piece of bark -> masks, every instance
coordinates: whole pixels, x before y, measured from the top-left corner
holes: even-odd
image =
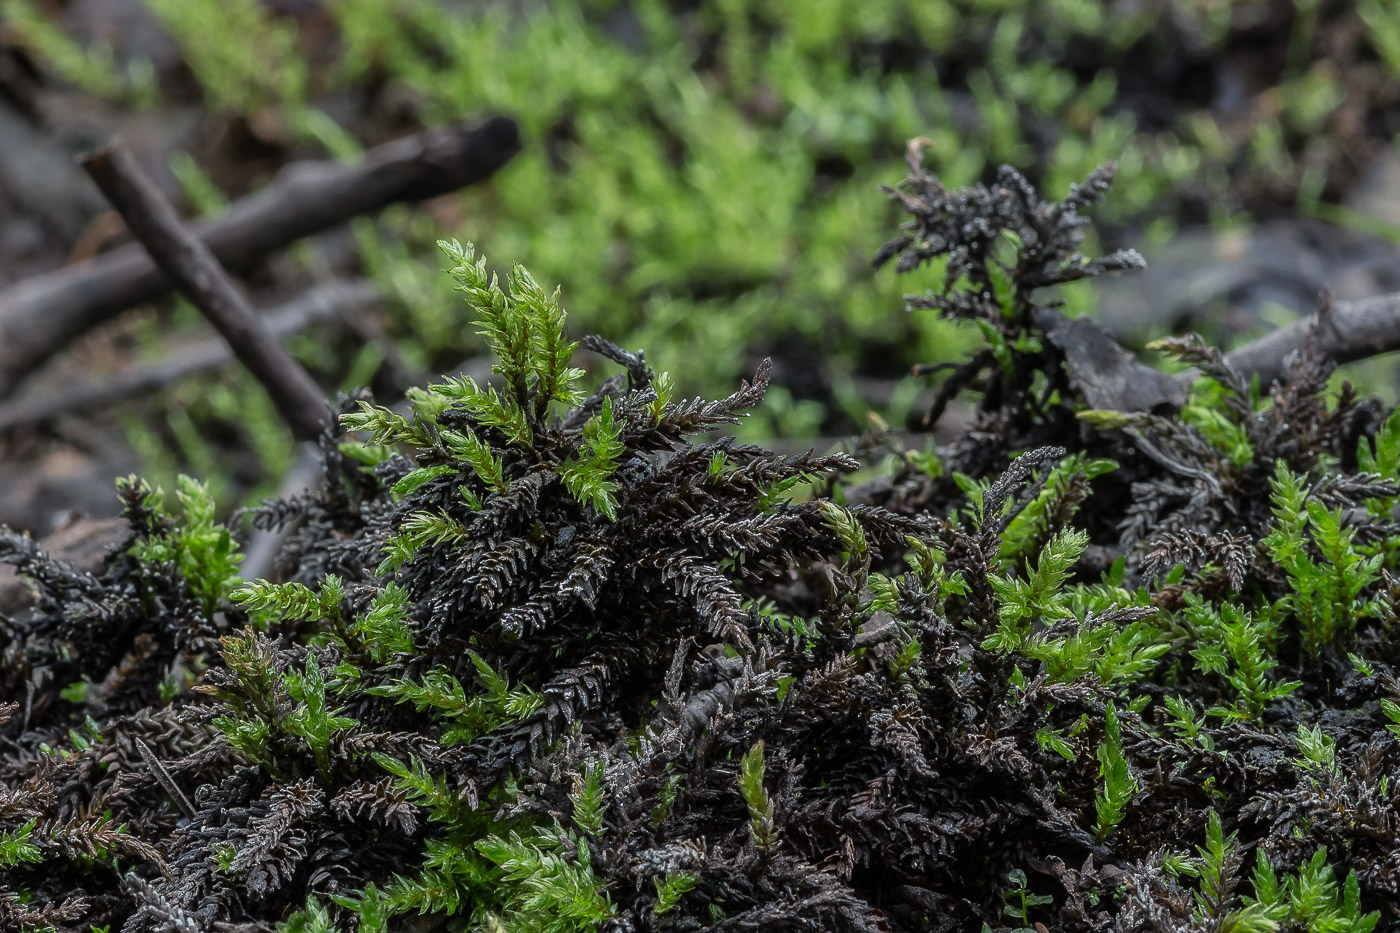
[[[1071,383],[1092,408],[1127,412],[1150,411],[1165,413],[1179,409],[1186,399],[1186,388],[1173,378],[1138,360],[1134,355],[1118,344],[1108,332],[1092,321],[1084,318],[1071,319],[1050,308],[1041,308],[1036,313],[1036,323],[1046,338],[1063,352]]]
[[[214,369],[233,360],[233,353],[226,341],[216,336],[184,346],[156,360],[134,364],[105,379],[77,381],[58,391],[34,391],[0,404],[0,432],[42,423],[69,413],[93,411],[149,394],[190,375]],[[263,312],[262,316],[270,333],[280,338],[299,332],[317,323],[343,318],[352,319],[359,313],[383,303],[382,293],[372,284],[364,281],[340,282],[317,284],[292,300]]]
[[[314,442],[331,423],[331,413],[324,393],[298,361],[291,357],[258,317],[207,245],[181,223],[172,205],[139,167],[130,152],[119,140],[80,159],[80,163],[168,279],[197,307],[226,340],[236,356],[266,390],[296,438]]]
[[[488,178],[520,149],[519,127],[508,117],[496,116],[474,125],[429,130],[371,149],[360,162],[347,166],[336,162],[296,163],[285,168],[269,186],[233,204],[223,215],[194,229],[226,269],[241,273],[266,255],[302,238],[398,202],[415,202],[444,194]],[[83,263],[30,278],[0,292],[0,398],[8,395],[26,374],[82,333],[129,308],[164,296],[173,286],[137,244],[129,244]]]
[[[45,445],[45,451],[0,460],[0,524],[41,538],[61,526],[67,514],[75,510],[98,520],[120,515],[120,503],[113,488],[113,479],[140,469],[142,465],[120,436],[120,427],[105,425],[94,428],[89,425],[80,445],[61,442]]]

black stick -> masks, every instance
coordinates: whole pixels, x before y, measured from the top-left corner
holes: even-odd
[[[315,440],[332,421],[325,395],[302,366],[274,339],[205,243],[182,226],[172,206],[139,167],[128,149],[118,140],[84,157],[79,161],[159,267],[176,287],[197,307],[228,342],[235,355],[262,384],[299,440]]]
[[[498,115],[476,125],[429,130],[371,149],[359,163],[309,162],[290,164],[269,186],[233,204],[222,216],[195,229],[226,269],[243,273],[261,258],[293,242],[394,203],[417,201],[445,194],[487,178],[520,150],[519,130],[513,120]],[[127,309],[162,297],[173,287],[138,244],[129,244],[87,261],[33,277],[0,292],[0,398],[9,394],[23,377],[78,336]]]

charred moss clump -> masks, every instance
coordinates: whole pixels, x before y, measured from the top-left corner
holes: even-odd
[[[239,579],[239,550],[197,482],[184,481],[175,514],[137,479],[120,484],[131,533],[95,576],[48,559],[26,537],[0,537],[0,554],[34,582],[37,599],[0,629],[0,929],[61,931],[768,930],[1370,931],[1400,922],[1396,781],[1400,779],[1400,655],[1396,635],[1400,416],[1346,389],[1329,397],[1330,364],[1313,340],[1278,385],[1260,387],[1194,338],[1162,345],[1199,371],[1192,387],[1145,367],[1091,324],[1061,316],[1047,287],[1141,263],[1133,253],[1084,258],[1082,212],[1107,191],[1112,169],[1101,169],[1063,202],[1045,201],[1009,169],[994,186],[949,193],[922,169],[915,146],[899,199],[912,220],[877,260],[946,264],[944,287],[909,304],[979,326],[988,345],[948,375],[931,418],[955,397],[976,394],[971,431],[951,447],[863,465],[849,455],[782,457],[718,434],[763,399],[768,367],[720,401],[680,400],[643,357],[597,338],[570,341],[559,299],[517,266],[502,285],[470,247],[444,243],[452,274],[497,362],[489,385],[456,376],[411,393],[402,411],[346,398],[318,492],[257,509],[253,523],[287,533],[276,581]],[[585,391],[579,350],[617,372]]]

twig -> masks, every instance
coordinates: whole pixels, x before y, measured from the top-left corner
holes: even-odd
[[[478,124],[426,131],[371,149],[361,161],[349,166],[334,162],[307,162],[288,165],[268,187],[233,204],[222,216],[195,229],[222,264],[234,272],[245,271],[261,258],[301,238],[334,227],[358,215],[376,212],[393,203],[418,201],[444,194],[488,178],[520,150],[519,130],[512,119],[497,116]],[[77,265],[33,277],[0,292],[0,398],[9,394],[24,376],[79,335],[127,309],[166,295],[172,286],[137,244],[129,244]]]
[[[1368,299],[1327,305],[1327,319],[1319,336],[1321,350],[1339,365],[1400,350],[1400,292]],[[1318,315],[1309,315],[1225,354],[1224,361],[1246,377],[1257,374],[1264,387],[1287,378],[1289,357],[1305,347]],[[1152,411],[1160,404],[1174,409],[1180,406],[1184,392],[1199,375],[1199,370],[1192,368],[1177,374],[1174,382],[1153,377],[1151,369],[1133,361],[1129,379],[1112,392],[1112,405],[1105,406],[1101,399],[1097,405],[1123,411]],[[1105,364],[1088,359],[1082,366],[1081,378],[1092,379]],[[1128,355],[1114,343],[1110,356]],[[1054,322],[1047,317],[1042,325],[1048,330]]]
[[[148,746],[140,737],[135,737],[135,745],[141,758],[156,779],[171,797],[178,807],[187,818],[193,819],[197,812],[195,808]]]
[[[1400,349],[1400,292],[1361,300],[1337,303],[1330,322],[1321,335],[1321,348],[1338,364],[1353,362]],[[1264,387],[1287,376],[1286,359],[1294,352],[1302,349],[1307,342],[1309,330],[1317,317],[1310,315],[1225,354],[1225,361],[1243,374],[1257,373]]]
[[[227,341],[236,356],[262,384],[299,440],[315,440],[330,423],[330,411],[324,394],[303,367],[285,351],[253,311],[206,244],[182,226],[172,206],[139,167],[128,149],[118,140],[106,147],[83,157],[79,161],[167,277],[198,308]]]
[[[0,432],[41,423],[69,413],[105,408],[129,399],[145,395],[193,374],[214,369],[231,361],[234,357],[226,341],[216,336],[193,343],[157,360],[133,364],[107,379],[78,381],[57,392],[48,390],[32,392],[0,405]],[[261,313],[268,329],[274,336],[282,337],[299,332],[314,324],[343,317],[353,323],[357,313],[380,304],[384,300],[379,290],[367,281],[333,282],[315,286],[290,301]]]

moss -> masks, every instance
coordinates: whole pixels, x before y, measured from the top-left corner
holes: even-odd
[[[287,931],[386,931],[416,915],[438,928],[537,931],[812,928],[846,930],[1052,929],[1372,931],[1400,914],[1389,879],[1399,757],[1395,629],[1399,416],[1346,391],[1328,398],[1329,364],[1315,339],[1267,394],[1257,391],[1197,337],[1162,344],[1203,375],[1176,415],[1087,408],[1099,378],[1045,303],[1043,285],[1135,264],[1132,253],[1085,257],[1082,210],[1107,193],[1111,172],[1098,169],[1064,201],[1047,201],[1010,169],[994,188],[945,189],[913,155],[897,198],[912,218],[879,256],[907,270],[948,255],[942,286],[913,303],[986,326],[959,385],[976,410],[965,437],[866,469],[851,455],[782,457],[731,438],[701,439],[761,403],[769,368],[722,400],[684,399],[643,358],[597,337],[570,340],[562,297],[516,266],[503,286],[472,248],[444,242],[457,288],[495,355],[495,384],[453,379],[411,393],[407,414],[347,397],[319,490],[257,510],[257,525],[289,528],[277,582],[236,583],[237,556],[204,488],[186,479],[178,518],[135,480],[120,486],[133,535],[98,576],[76,574],[16,534],[0,533],[0,555],[36,581],[41,601],[1,632],[0,919],[17,930],[111,925],[137,931],[253,920]],[[575,363],[586,352],[618,368],[589,392]]]

